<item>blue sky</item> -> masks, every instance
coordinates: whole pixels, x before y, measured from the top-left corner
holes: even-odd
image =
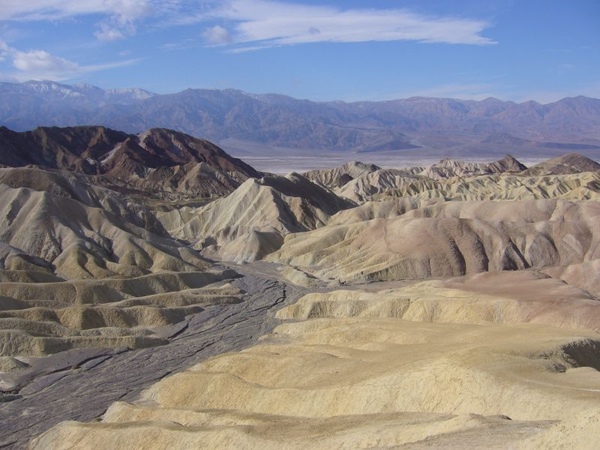
[[[0,0],[0,81],[46,79],[69,83],[88,83],[104,88],[140,87],[156,93],[173,93],[189,88],[236,88],[252,93],[277,93],[314,100],[378,100],[422,96],[482,99],[491,96],[505,100],[551,102],[567,96],[585,95],[600,98],[600,1],[594,0],[276,0]]]

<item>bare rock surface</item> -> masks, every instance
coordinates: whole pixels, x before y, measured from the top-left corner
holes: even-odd
[[[0,129],[1,138],[10,138],[0,160],[15,167],[0,170],[0,445],[22,449],[31,438],[33,448],[347,448],[466,448],[534,448],[555,446],[586,448],[585,435],[598,435],[600,320],[598,290],[600,179],[593,162],[572,154],[527,170],[512,156],[489,164],[445,160],[428,168],[384,169],[355,162],[330,170],[282,176],[258,173],[210,144],[173,131],[156,129],[134,136],[97,127],[39,130],[24,135]],[[495,136],[495,140],[510,142],[510,136]]]
[[[599,259],[599,231],[596,221],[600,214],[600,204],[596,202],[567,202],[556,200],[536,200],[523,202],[451,202],[410,211],[400,216],[327,227],[309,232],[288,235],[281,249],[266,258],[271,261],[291,265],[324,280],[337,280],[344,283],[447,277],[490,271],[549,267],[583,263]]]
[[[33,169],[0,169],[0,179],[8,178],[11,182],[0,184],[0,197],[2,201],[0,225],[0,270],[20,270],[52,273],[65,279],[104,278],[117,275],[128,277],[139,276],[162,270],[197,271],[209,266],[196,252],[169,236],[161,225],[148,209],[121,197],[116,191],[93,187],[82,178],[66,173],[57,173]]]
[[[361,162],[354,161],[333,169],[322,169],[309,171],[303,174],[307,178],[316,183],[331,189],[340,187],[352,180],[381,169],[382,168],[372,164],[365,164]]]
[[[185,327],[164,346],[148,349],[133,350],[119,349],[101,349],[64,353],[31,363],[38,366],[39,373],[37,379],[22,387],[16,398],[8,403],[3,403],[0,409],[0,444],[13,448],[25,448],[28,440],[61,421],[70,420],[88,421],[98,418],[113,401],[134,401],[144,388],[172,373],[178,372],[211,356],[246,347],[271,330],[277,322],[273,316],[278,308],[294,302],[305,290],[276,280],[278,271],[267,269],[268,278],[262,274],[263,269],[247,270],[239,269],[247,274],[232,283],[245,292],[242,302],[231,305],[213,305],[187,319]]]
[[[132,135],[98,126],[82,126],[78,127],[41,127],[25,132],[14,132],[4,127],[0,127],[0,164],[11,167],[38,166],[49,169],[59,169],[89,175],[102,175],[95,182],[110,186],[115,185],[143,191],[147,195],[155,195],[159,197],[177,196],[190,197],[223,195],[229,193],[250,177],[258,177],[259,173],[241,160],[232,157],[211,142],[171,130],[154,128],[137,135]]]
[[[340,198],[328,189],[313,183],[302,175],[291,173],[284,177],[272,175],[265,176],[259,179],[249,179],[231,194],[208,205],[192,210],[174,210],[156,215],[164,227],[173,235],[188,242],[204,255],[235,262],[253,261],[264,257],[279,248],[283,242],[283,236],[293,232],[306,231],[324,226],[332,215],[340,211],[355,206],[352,202]]]
[[[583,292],[534,273],[496,273],[482,277],[423,283],[373,294],[359,290],[309,294],[276,314],[286,321],[249,349],[213,357],[177,374],[162,379],[143,392],[137,401],[120,400],[109,408],[98,423],[65,422],[35,439],[32,448],[69,448],[76,443],[81,448],[110,448],[119,445],[147,448],[285,448],[516,448],[591,448],[589,438],[599,431],[596,415],[600,394],[599,358],[600,334],[587,328],[586,317],[596,316],[600,303]],[[568,318],[574,304],[583,301],[589,310],[581,313],[578,321],[555,322],[551,316]],[[503,314],[492,314],[504,302]],[[528,313],[542,307],[542,315]],[[408,299],[408,309],[400,304]]]
[[[600,164],[582,155],[575,153],[570,153],[546,160],[529,168],[522,173],[525,175],[549,175],[570,174],[574,174],[586,172],[596,172],[600,171]]]
[[[379,201],[394,198],[413,198],[421,200],[463,201],[496,200],[517,200],[559,198],[575,200],[591,199],[597,201],[600,197],[600,173],[595,171],[575,174],[528,176],[517,174],[502,174],[482,175],[464,178],[456,178],[436,180],[422,175],[408,176],[396,173],[390,169],[382,169],[351,181],[334,191],[339,195],[360,204],[370,201]]]
[[[491,174],[506,173],[520,173],[528,168],[511,155],[505,157],[492,163],[470,163],[448,159],[444,159],[438,163],[424,169],[418,173],[432,179],[446,179],[454,177],[464,177]]]

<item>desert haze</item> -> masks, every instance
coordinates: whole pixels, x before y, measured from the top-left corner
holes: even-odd
[[[546,106],[495,101],[456,103],[415,99],[403,104],[317,104],[276,96],[251,96],[238,92],[189,92],[174,99],[137,90],[101,92],[88,87],[50,88],[45,84],[14,86],[7,82],[0,87],[13,96],[52,95],[71,105],[63,114],[97,113],[92,120],[123,121],[124,132],[98,125],[0,130],[0,447],[40,449],[295,448],[595,449],[600,433],[600,165],[595,160],[600,126],[598,100],[577,97]],[[210,137],[232,136],[237,146],[249,142],[288,147],[272,124],[316,116],[328,126],[312,136],[300,125],[297,136],[286,136],[307,150],[320,146],[353,148],[364,162],[353,161],[342,151],[338,167],[278,174],[256,169],[207,140],[167,128],[133,129],[193,100],[210,98],[221,105],[237,101],[235,120],[212,125]],[[485,139],[495,159],[472,161],[445,158],[435,163],[382,167],[373,163],[385,151],[402,152],[405,163],[420,150],[442,148],[442,139],[431,130],[450,129],[456,120],[464,122],[454,142],[467,157]],[[357,134],[337,126],[350,118],[371,121],[372,128]],[[378,133],[384,117],[396,119],[403,114],[403,125]],[[256,125],[239,119],[249,111],[266,122]],[[140,119],[136,124],[108,114],[117,111]],[[541,162],[524,165],[515,149]],[[558,127],[560,114],[582,120]],[[18,113],[9,111],[14,125],[28,126]],[[264,135],[249,135],[243,126],[262,130]],[[425,126],[420,113],[437,119]],[[539,133],[525,137],[535,121]],[[50,96],[41,104],[52,113]],[[237,135],[225,127],[238,123]],[[186,118],[172,112],[183,127]]]

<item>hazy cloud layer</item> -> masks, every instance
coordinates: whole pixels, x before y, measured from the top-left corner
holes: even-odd
[[[207,27],[202,34],[209,44],[232,44],[264,47],[319,42],[341,42],[390,41],[408,40],[433,43],[466,44],[480,45],[494,43],[480,34],[490,25],[484,21],[443,17],[428,17],[403,9],[342,9],[330,6],[321,6],[290,2],[262,0],[198,1],[184,0],[3,0],[0,10],[0,20],[56,20],[74,16],[96,14],[100,16],[95,34],[97,39],[107,41],[125,38],[135,33],[139,22],[145,18],[173,26],[204,22],[216,22]]]
[[[226,25],[231,42],[239,45],[250,44],[255,47],[259,42],[263,47],[321,42],[336,42],[341,43],[375,41],[401,41],[405,40],[436,43],[482,45],[495,43],[480,34],[490,25],[484,21],[441,17],[427,17],[402,9],[348,9],[264,0],[234,0],[229,2],[224,2],[210,10],[205,10],[195,16],[195,20],[221,20]]]
[[[143,18],[152,14],[156,11],[154,4],[157,0],[26,0],[2,0],[0,11],[0,20],[13,21],[32,21],[59,20],[78,16],[96,14],[103,17],[98,23],[98,30],[93,34],[100,40],[112,40],[121,39],[133,34],[136,28],[136,22]]]
[[[162,28],[190,26],[197,27],[196,39],[209,46],[223,46],[228,53],[240,53],[275,47],[323,42],[343,43],[377,41],[413,41],[431,43],[482,45],[495,43],[481,34],[490,24],[483,21],[445,17],[428,17],[403,9],[343,9],[338,7],[269,0],[224,0],[218,1],[159,0],[1,0],[0,22],[8,23],[67,20],[88,15],[94,24],[89,35],[102,42],[127,39],[135,35],[142,25]],[[63,80],[83,72],[132,63],[130,61],[94,66],[82,66],[75,62],[42,49],[18,50],[14,42],[0,35],[0,62],[11,65],[16,71],[7,75],[19,79],[44,78]],[[174,49],[179,44],[171,43]],[[10,48],[2,39],[10,43]]]
[[[88,14],[102,14],[116,17],[120,20],[134,20],[151,12],[153,8],[153,0],[37,0],[2,0],[2,8],[0,8],[0,20],[25,20],[29,21],[48,20],[56,20]]]

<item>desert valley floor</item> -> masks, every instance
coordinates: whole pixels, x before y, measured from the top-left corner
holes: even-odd
[[[100,127],[43,128],[21,133],[0,129],[0,447],[43,449],[228,449],[428,449],[594,449],[600,447],[600,164],[578,154],[567,154],[526,167],[512,156],[483,164],[446,159],[432,165],[391,170],[356,161],[330,169],[280,175],[261,172],[206,141],[162,128],[132,135]]]

